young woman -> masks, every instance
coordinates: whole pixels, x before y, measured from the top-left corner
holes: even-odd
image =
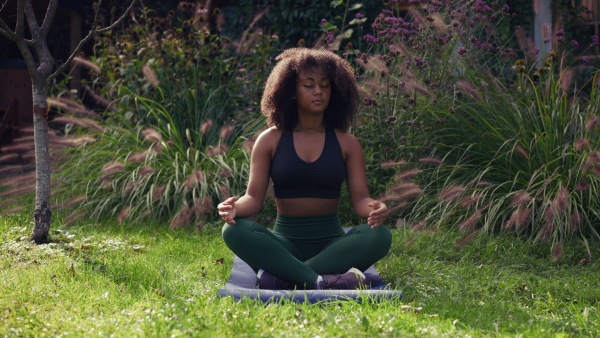
[[[387,254],[391,245],[391,232],[383,224],[389,212],[385,204],[370,197],[366,180],[363,151],[357,138],[347,131],[359,104],[358,90],[352,67],[343,59],[330,51],[304,48],[293,48],[284,51],[277,58],[278,62],[267,80],[261,104],[262,111],[268,118],[269,128],[258,137],[252,150],[250,172],[246,194],[240,198],[230,197],[217,206],[219,214],[226,223],[223,229],[223,237],[227,246],[257,272],[259,288],[276,289],[306,288],[311,289],[357,289],[364,283],[363,271]],[[337,215],[341,186],[345,179],[353,207],[357,215],[368,221],[345,233]],[[247,218],[261,211],[270,179],[273,185],[278,215],[272,232]]]

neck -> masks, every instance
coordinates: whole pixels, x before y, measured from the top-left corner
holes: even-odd
[[[322,116],[311,116],[309,117],[300,115],[298,124],[294,127],[294,131],[303,131],[307,132],[324,131],[325,129]]]

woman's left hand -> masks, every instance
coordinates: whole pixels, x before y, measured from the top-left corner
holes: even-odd
[[[373,229],[379,226],[384,223],[387,218],[389,214],[389,211],[385,203],[375,200],[367,205],[375,210],[370,212],[367,220],[367,224],[371,226]]]

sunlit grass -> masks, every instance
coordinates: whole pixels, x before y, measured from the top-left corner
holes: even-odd
[[[218,297],[215,291],[228,280],[233,257],[220,238],[220,226],[213,224],[200,233],[192,228],[169,230],[167,224],[119,225],[114,221],[98,224],[84,219],[67,228],[61,228],[63,215],[57,214],[51,234],[52,244],[37,246],[26,242],[32,224],[26,212],[0,218],[0,326],[0,335],[33,337],[90,336],[140,337],[145,336],[322,336],[417,336],[421,337],[490,336],[553,336],[558,333],[574,336],[594,336],[600,332],[599,291],[597,286],[598,263],[578,256],[577,250],[567,251],[559,264],[546,259],[546,248],[532,246],[509,235],[500,236],[495,239],[475,238],[458,251],[454,247],[459,235],[449,230],[441,230],[435,234],[395,228],[393,249],[377,266],[385,281],[404,291],[404,300],[386,300],[378,303],[336,302],[310,305],[283,302],[272,304]]]

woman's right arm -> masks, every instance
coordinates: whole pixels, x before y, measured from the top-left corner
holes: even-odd
[[[278,136],[278,132],[272,127],[261,133],[257,139],[252,150],[251,157],[249,179],[246,194],[239,198],[234,196],[227,199],[217,206],[220,215],[224,221],[230,224],[235,224],[234,217],[249,217],[259,213],[263,206],[268,186],[270,175],[270,166],[272,155],[277,144]]]

